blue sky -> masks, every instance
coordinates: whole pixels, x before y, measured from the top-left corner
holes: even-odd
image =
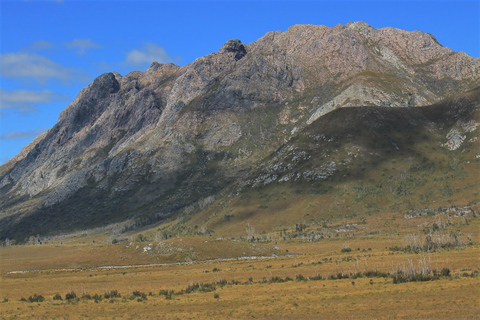
[[[144,70],[154,61],[185,65],[202,56],[218,50],[228,39],[237,38],[249,44],[271,30],[285,30],[293,24],[312,24],[332,26],[353,21],[364,21],[377,28],[390,26],[411,31],[420,30],[433,34],[441,44],[457,51],[463,51],[474,57],[480,57],[480,1],[265,1],[85,1],[54,0],[48,1],[23,0],[0,1],[0,55],[0,164],[13,157],[39,134],[55,124],[61,111],[74,100],[79,91],[99,75],[106,72],[115,71],[125,74],[134,70]]]

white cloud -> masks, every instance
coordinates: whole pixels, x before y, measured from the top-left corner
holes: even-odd
[[[39,110],[35,106],[40,103],[48,103],[52,102],[56,100],[65,100],[69,98],[67,96],[55,93],[49,90],[37,91],[18,90],[12,91],[7,91],[0,88],[0,110],[12,110],[26,114],[36,112]],[[6,114],[2,112],[3,116]]]
[[[74,39],[73,41],[69,42],[64,42],[64,45],[68,48],[72,49],[76,49],[78,54],[84,54],[88,48],[89,49],[101,48],[102,47],[98,44],[89,39]]]
[[[25,131],[13,131],[0,135],[0,140],[20,139],[33,138],[37,137],[39,135],[47,130],[47,128],[37,128],[37,129]]]
[[[127,53],[126,61],[125,62],[130,64],[137,65],[150,64],[154,61],[161,63],[168,63],[173,62],[171,58],[162,47],[156,45],[152,43],[146,43],[142,48],[138,50],[136,49],[131,51]]]
[[[82,72],[72,68],[65,67],[41,55],[28,53],[6,53],[4,54],[0,54],[0,74],[5,77],[16,78],[28,78],[33,79],[39,82],[44,82],[51,79],[58,79],[66,81],[76,78],[78,81],[78,76],[81,76]]]

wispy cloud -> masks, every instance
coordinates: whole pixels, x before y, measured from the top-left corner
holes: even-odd
[[[68,96],[60,94],[55,93],[49,90],[37,91],[19,90],[11,91],[7,91],[0,88],[0,110],[11,110],[25,114],[33,113],[38,111],[35,105],[42,103],[48,103],[59,100],[65,100],[69,98]],[[3,111],[1,115],[6,115]]]
[[[33,79],[38,82],[42,83],[51,79],[58,79],[66,81],[82,78],[83,72],[77,69],[65,67],[41,55],[29,53],[7,53],[3,54],[0,54],[0,74],[5,77],[14,78],[22,78]]]
[[[5,133],[1,135],[0,136],[0,140],[21,139],[34,138],[36,137],[47,130],[47,128],[43,128],[32,129],[34,130],[22,131],[13,131]]]
[[[52,48],[55,46],[54,43],[48,41],[42,40],[38,40],[34,42],[28,47],[28,50],[43,50]]]
[[[133,50],[127,53],[126,59],[126,63],[138,66],[151,63],[154,61],[161,63],[168,63],[173,62],[171,58],[163,48],[153,43],[146,43],[142,48]]]
[[[75,39],[72,41],[68,42],[64,42],[64,44],[67,48],[76,50],[78,54],[82,55],[87,51],[85,50],[92,49],[101,48],[101,45],[98,44],[89,39]]]

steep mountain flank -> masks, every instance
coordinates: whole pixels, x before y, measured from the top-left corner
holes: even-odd
[[[480,88],[423,108],[398,108],[364,107],[344,108],[333,111],[317,120],[259,164],[255,170],[226,189],[214,204],[199,214],[193,215],[188,225],[190,232],[195,232],[197,226],[221,236],[245,235],[245,228],[249,223],[259,233],[263,231],[281,230],[298,224],[319,225],[342,218],[366,217],[373,214],[400,213],[407,215],[425,215],[459,206],[474,210],[479,210],[480,178],[480,147],[478,138],[480,122]]]
[[[56,125],[25,148],[17,157],[0,167],[0,238],[13,237],[19,239],[32,234],[52,234],[96,227],[133,219],[150,224],[173,215],[197,210],[211,201],[211,197],[256,168],[277,149],[324,115],[338,108],[360,106],[399,107],[415,107],[429,105],[456,93],[474,89],[480,81],[480,60],[441,46],[431,35],[417,31],[411,32],[390,28],[374,29],[361,21],[333,27],[305,25],[296,25],[283,32],[271,32],[247,46],[238,40],[229,40],[219,51],[198,59],[183,67],[155,63],[145,72],[136,71],[124,76],[117,73],[107,73],[97,78],[62,112]],[[331,160],[324,157],[313,169],[327,167]],[[366,118],[377,114],[366,112]]]

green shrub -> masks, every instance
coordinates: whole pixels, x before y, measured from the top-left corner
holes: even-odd
[[[297,275],[296,276],[296,280],[299,281],[305,281],[307,280],[303,275],[299,274]]]
[[[75,292],[73,291],[70,292],[65,295],[65,300],[72,300],[77,298],[77,296]]]
[[[121,296],[121,294],[116,290],[112,290],[109,292],[105,292],[104,296],[106,299],[115,298],[120,298]]]
[[[443,276],[449,276],[450,274],[450,269],[448,268],[443,268],[441,271],[440,275]]]
[[[147,300],[147,296],[146,293],[138,291],[134,291],[132,294],[133,297],[138,297],[144,300]]]
[[[38,295],[34,294],[34,295],[29,297],[28,300],[30,302],[42,302],[46,299],[41,295]]]

